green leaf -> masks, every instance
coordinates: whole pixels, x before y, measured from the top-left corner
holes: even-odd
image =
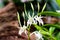
[[[56,1],[60,8],[60,0],[56,0]]]
[[[39,14],[40,7],[39,2],[37,3],[38,7],[38,12]]]
[[[43,30],[41,30],[43,31],[39,30],[40,33],[44,35],[48,35],[49,37],[50,33]]]
[[[49,29],[49,33],[52,34],[53,34],[53,33],[55,29],[55,27],[50,27]]]
[[[55,28],[60,29],[60,25],[56,24],[46,24],[42,26],[45,27],[57,27]]]
[[[44,29],[40,26],[33,24],[36,29],[40,31],[38,32],[40,32],[44,35],[49,35],[49,33],[43,30]]]
[[[24,2],[24,11],[27,17],[27,15],[26,4]]]
[[[45,11],[37,14],[40,15],[38,16],[43,15],[52,16],[56,17],[60,17],[60,13],[49,11]]]
[[[55,37],[52,36],[49,32],[45,31],[41,28],[42,27],[34,24],[33,24],[36,29],[39,30],[40,33],[43,34],[44,37],[44,35],[49,37],[53,39],[54,40],[56,40]]]
[[[60,32],[59,32],[56,37],[57,40],[60,40]]]
[[[32,18],[34,15],[34,7],[32,3],[31,2],[31,7],[33,11]]]
[[[34,7],[32,3],[31,2],[31,7],[34,12]]]
[[[38,30],[42,30],[41,26],[39,26],[35,24],[33,24],[36,29]]]

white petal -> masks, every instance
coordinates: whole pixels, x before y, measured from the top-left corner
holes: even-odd
[[[20,27],[19,33],[20,35],[25,31],[27,27],[24,25],[22,26],[24,27]]]
[[[21,27],[20,26],[19,34],[21,35],[24,31],[25,30]]]
[[[41,23],[43,26],[43,20],[41,18],[43,17],[39,16],[38,18],[37,14],[34,18],[35,20],[39,22],[39,26]]]
[[[39,21],[39,25],[42,24],[43,26],[43,20],[41,18]]]

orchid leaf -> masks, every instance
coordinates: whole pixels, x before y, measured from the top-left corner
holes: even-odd
[[[60,25],[56,24],[46,24],[42,26],[45,27],[57,27],[55,28],[60,29]]]
[[[60,13],[49,11],[45,11],[37,14],[40,15],[45,15],[49,16],[60,17]]]
[[[56,37],[57,40],[60,40],[60,32],[59,32]]]
[[[50,27],[49,29],[49,33],[52,34],[53,34],[53,33],[55,29],[55,27]]]
[[[47,3],[45,3],[43,7],[41,12],[43,12],[45,10],[46,6]]]

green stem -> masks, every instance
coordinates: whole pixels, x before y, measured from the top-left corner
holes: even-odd
[[[30,26],[27,27],[29,27],[28,30],[28,40],[30,40]]]

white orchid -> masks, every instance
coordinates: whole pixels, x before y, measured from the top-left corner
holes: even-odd
[[[30,36],[34,34],[35,34],[36,38],[36,40],[44,40],[41,33],[37,31],[36,31],[32,33],[31,32]]]
[[[27,26],[30,25],[31,27],[31,24],[37,24],[37,20],[36,22],[33,17],[29,14],[28,13],[29,16],[28,17]]]
[[[20,36],[23,32],[26,34],[26,28],[27,28],[24,24],[22,28],[21,26],[19,32]]]
[[[32,16],[30,15],[30,12],[27,12],[25,7],[27,6],[24,4],[24,10],[25,10],[25,12],[23,12],[23,17],[24,17],[24,25],[22,27],[21,26],[19,32],[20,35],[24,32],[26,34],[26,30],[28,28],[28,26],[31,26],[32,24],[38,24],[39,23],[39,26],[41,24],[43,25],[43,20],[41,18],[44,18],[40,16],[37,15],[34,15],[34,7],[33,7],[33,4],[31,3],[31,8],[32,8],[33,12]],[[32,34],[35,34],[36,37],[36,40],[44,40],[41,33],[40,32],[36,31],[30,34],[29,36],[31,36]],[[27,20],[27,26],[25,26],[26,24],[25,24],[25,16],[27,16],[28,20]],[[42,10],[42,13],[44,10],[46,5],[46,2]],[[39,3],[38,3],[38,13],[40,8],[39,6]],[[25,2],[26,0],[25,1],[21,0],[22,2]],[[18,18],[18,20],[21,20]],[[20,22],[20,21],[19,21]]]
[[[37,22],[33,19],[35,18],[29,18],[29,20],[27,22],[27,26],[30,25],[31,27],[31,24],[37,24]]]
[[[38,18],[38,15],[37,15],[33,17],[32,17],[29,15],[27,23],[27,26],[33,24],[37,24],[38,21],[39,25],[42,24],[43,26],[43,20],[41,18],[43,17],[39,16]]]
[[[44,20],[40,19],[44,17],[38,16],[36,15],[34,18],[35,20],[39,22],[39,26],[41,23],[43,26],[43,21]]]

